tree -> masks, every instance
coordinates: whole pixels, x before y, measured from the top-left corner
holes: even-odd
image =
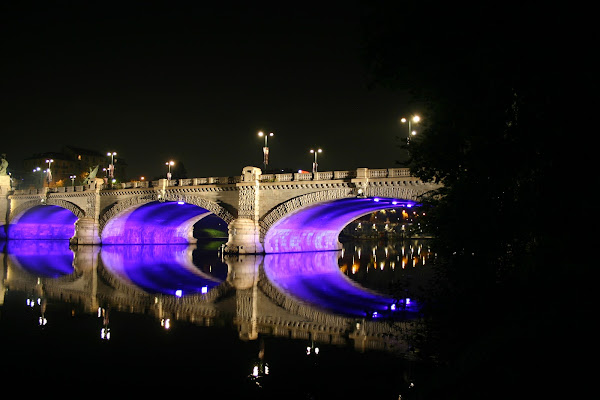
[[[585,288],[585,275],[572,265],[555,262],[556,251],[565,239],[553,226],[555,182],[564,167],[560,155],[567,151],[563,137],[567,125],[564,107],[569,82],[563,79],[565,66],[560,56],[570,43],[564,14],[523,7],[513,9],[505,2],[495,8],[489,4],[469,5],[468,13],[451,3],[436,4],[435,10],[422,2],[398,2],[384,6],[372,3],[364,8],[365,55],[374,84],[410,92],[416,105],[425,106],[423,122],[418,136],[411,140],[409,165],[413,173],[426,180],[434,179],[444,184],[427,215],[437,237],[436,248],[440,256],[435,292],[425,312],[430,325],[422,349],[465,374],[443,389],[446,397],[469,379],[470,394],[490,398],[485,390],[502,378],[522,384],[533,364],[548,373],[546,365],[535,363],[533,355],[549,362],[542,345],[558,340],[565,330],[546,331],[558,310],[566,311],[556,295],[567,290],[565,284]],[[519,358],[516,349],[534,354]],[[495,371],[496,377],[490,380],[489,371]]]

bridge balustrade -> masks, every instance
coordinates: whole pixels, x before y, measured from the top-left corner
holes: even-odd
[[[268,174],[260,175],[260,182],[280,182],[333,180],[350,179],[358,177],[371,178],[386,178],[411,177],[410,169],[406,168],[372,169],[362,168],[358,170],[346,171],[302,172],[292,173]],[[167,181],[167,187],[180,186],[194,186],[212,184],[233,184],[238,183],[242,180],[240,176],[232,177],[208,177],[171,180]],[[58,187],[46,187],[39,189],[14,190],[14,194],[41,194],[47,192],[54,193],[77,192],[97,189],[96,184],[85,185]],[[160,180],[142,181],[125,182],[114,185],[112,188],[108,185],[99,185],[100,189],[108,190],[113,189],[145,188],[160,187]]]

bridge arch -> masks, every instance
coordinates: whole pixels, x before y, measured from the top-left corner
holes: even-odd
[[[50,239],[67,240],[74,236],[75,230],[75,222],[86,215],[83,209],[72,203],[61,199],[53,199],[49,198],[44,200],[37,199],[24,202],[10,212],[7,230],[7,238],[12,239]]]
[[[416,204],[414,200],[398,198],[380,197],[363,197],[352,194],[350,190],[342,189],[323,193],[319,192],[297,197],[279,205],[263,218],[261,222],[261,231],[265,253],[279,253],[336,250],[341,249],[341,244],[338,239],[340,233],[347,224],[361,216],[379,210],[405,206],[410,208]]]
[[[99,219],[99,231],[103,244],[160,244],[193,243],[193,225],[203,218],[211,214],[215,214],[228,223],[234,219],[232,215],[218,204],[195,196],[188,196],[178,197],[175,202],[173,196],[164,196],[159,193],[133,197],[117,203],[104,212]]]
[[[85,211],[75,204],[66,200],[49,198],[42,202],[40,199],[26,201],[22,203],[17,207],[13,210],[11,210],[9,217],[9,223],[16,223],[21,216],[29,210],[33,208],[41,205],[45,205],[56,206],[66,209],[72,212],[78,219],[85,216]]]

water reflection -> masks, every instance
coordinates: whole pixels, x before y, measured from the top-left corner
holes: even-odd
[[[211,267],[209,274],[201,270],[193,263],[192,253],[195,247],[187,245],[112,245],[102,247],[100,255],[104,266],[108,271],[124,281],[132,284],[151,294],[160,293],[181,297],[185,295],[199,293],[206,294],[209,290],[223,282],[222,272],[227,270],[220,265],[215,265],[214,272]]]
[[[11,263],[18,266],[33,275],[50,278],[55,278],[74,273],[73,261],[74,257],[73,251],[69,247],[69,240],[15,240],[6,242],[5,246]]]
[[[264,271],[269,280],[282,291],[293,298],[319,308],[338,314],[357,317],[373,317],[392,316],[394,311],[405,310],[416,310],[416,303],[410,300],[394,298],[366,289],[350,279],[340,271],[338,264],[339,252],[309,252],[303,253],[270,254],[264,257]]]
[[[9,265],[38,278],[57,278],[96,268],[99,260],[102,270],[126,285],[133,286],[149,294],[160,294],[177,297],[198,294],[206,294],[214,288],[225,283],[239,290],[251,288],[257,284],[261,270],[268,285],[292,300],[338,315],[353,317],[371,317],[392,316],[397,309],[416,311],[415,291],[410,288],[410,280],[424,279],[425,264],[431,253],[428,247],[416,242],[393,245],[364,243],[346,245],[342,251],[271,254],[265,256],[219,257],[215,249],[219,247],[219,243],[192,245],[114,245],[99,247],[84,246],[79,249],[71,248],[67,240],[16,240],[3,243]]]
[[[431,268],[435,255],[430,246],[430,240],[424,239],[415,239],[395,242],[379,241],[367,241],[347,243],[344,247],[339,262],[341,272],[364,287],[396,297],[418,298],[422,296],[432,272]]]
[[[411,291],[391,292],[385,281],[400,281],[423,271],[428,252],[408,243],[405,248],[368,243],[346,244],[342,252],[289,253],[260,256],[218,256],[219,241],[194,245],[122,245],[69,247],[68,241],[22,241],[0,242],[4,249],[0,256],[0,338],[13,346],[22,336],[25,342],[15,346],[10,361],[21,360],[24,365],[40,351],[41,343],[52,343],[45,348],[56,349],[50,358],[64,360],[64,368],[81,363],[79,349],[96,352],[89,362],[94,366],[111,348],[114,357],[121,357],[125,348],[131,356],[127,362],[117,363],[108,357],[103,365],[107,368],[124,365],[119,376],[126,376],[129,371],[125,366],[137,359],[139,364],[152,363],[163,354],[170,361],[174,354],[187,363],[192,348],[200,358],[212,362],[202,371],[213,381],[227,376],[226,386],[240,376],[257,388],[280,385],[282,392],[287,393],[289,382],[304,382],[308,372],[314,381],[323,380],[323,387],[331,385],[331,371],[337,367],[325,362],[332,351],[348,351],[347,360],[352,360],[357,351],[379,350],[391,357],[411,351],[405,335],[411,324],[401,319],[412,319],[416,304]],[[402,267],[398,260],[404,254],[408,256],[421,254],[420,262]],[[31,349],[27,337],[33,330],[41,335]],[[368,371],[376,371],[378,366],[393,364],[379,359]],[[336,365],[345,364],[334,357],[329,360]],[[337,382],[342,382],[344,372],[340,370]],[[63,346],[53,344],[64,336]],[[188,331],[195,329],[189,337],[181,334]],[[92,339],[103,344],[95,348]],[[337,390],[345,388],[346,383],[338,385]],[[290,377],[281,380],[284,371]],[[387,316],[399,317],[391,322]],[[77,349],[69,356],[68,349]],[[215,363],[221,367],[213,370]]]
[[[154,316],[165,327],[177,320],[192,321],[199,325],[235,324],[240,339],[255,340],[260,333],[337,344],[352,343],[359,348],[397,348],[397,327],[387,324],[388,319],[399,321],[414,318],[418,309],[415,292],[406,281],[419,279],[428,252],[408,244],[406,249],[367,244],[345,245],[344,251],[315,252],[262,255],[218,256],[219,243],[192,245],[121,245],[69,247],[68,241],[44,241],[24,240],[5,242],[5,266],[2,271],[0,297],[2,301],[7,290],[18,290],[46,302],[59,300],[80,304],[86,313],[100,312],[107,328],[109,311],[113,309]],[[420,254],[420,261],[409,267],[403,263],[394,265],[402,258]]]

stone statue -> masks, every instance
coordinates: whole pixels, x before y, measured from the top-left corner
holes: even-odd
[[[97,164],[94,168],[90,167],[90,170],[88,176],[84,179],[83,183],[84,185],[88,185],[94,182],[95,182],[96,176],[99,167]]]
[[[0,160],[0,176],[7,176],[8,174],[7,169],[8,165],[8,161],[6,159],[6,154],[2,154]]]

